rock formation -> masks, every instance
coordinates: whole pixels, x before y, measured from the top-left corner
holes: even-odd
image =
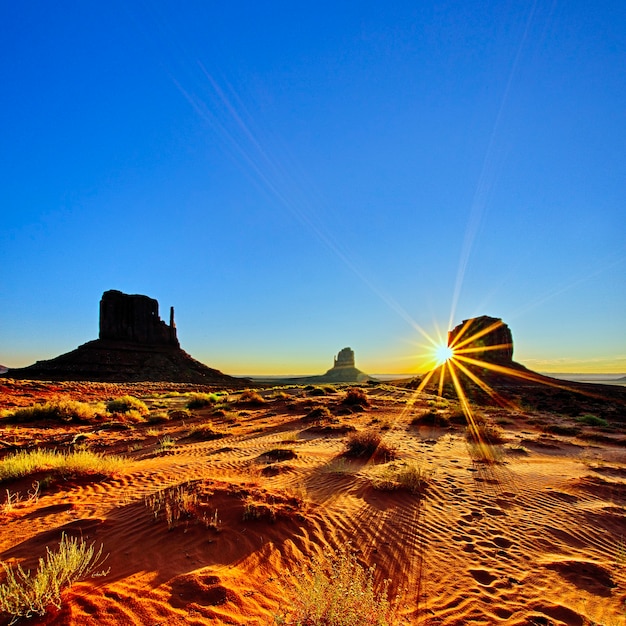
[[[510,366],[513,361],[513,343],[512,334],[508,326],[500,319],[487,316],[482,316],[465,320],[448,333],[448,347],[457,347],[461,350],[466,349],[472,349],[466,355],[473,359]]]
[[[24,368],[10,369],[4,375],[10,378],[42,380],[77,380],[107,382],[129,382],[152,381],[181,382],[226,386],[232,388],[248,386],[250,381],[228,376],[197,361],[179,347],[172,306],[169,325],[159,318],[158,301],[143,295],[130,295],[114,290],[104,292],[100,304],[99,339],[87,343],[70,352],[50,360],[41,361]]]
[[[342,349],[334,359],[332,368],[322,375],[293,379],[289,379],[293,382],[302,383],[360,383],[375,380],[365,373],[355,367],[355,359],[354,352],[351,348],[347,347]]]
[[[333,369],[338,368],[346,367],[355,368],[355,361],[354,352],[351,348],[347,347],[342,349],[334,359]]]
[[[128,295],[116,290],[111,290],[104,293],[100,302],[100,325],[99,338],[105,340],[134,342],[150,345],[167,345],[179,347],[174,320],[174,308],[170,308],[170,325],[166,325],[159,317],[158,301],[143,295]]]

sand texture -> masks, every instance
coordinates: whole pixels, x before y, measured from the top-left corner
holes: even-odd
[[[292,572],[302,580],[311,557],[348,544],[364,566],[374,565],[377,584],[390,578],[390,595],[398,600],[395,624],[626,625],[626,457],[624,422],[604,429],[584,424],[555,410],[537,411],[483,406],[475,411],[500,434],[490,462],[485,462],[479,449],[467,442],[457,403],[426,394],[408,404],[412,391],[388,385],[364,386],[368,401],[361,406],[345,404],[346,387],[263,389],[264,403],[238,403],[239,391],[223,397],[219,404],[185,412],[188,387],[169,394],[156,384],[130,386],[0,381],[3,409],[55,398],[73,398],[93,402],[129,393],[143,399],[160,419],[130,422],[116,419],[94,423],[9,423],[0,419],[0,455],[41,447],[68,450],[79,448],[125,457],[124,469],[112,477],[48,478],[44,473],[1,483],[0,561],[33,569],[48,547],[55,548],[63,533],[103,546],[107,575],[87,578],[63,592],[62,605],[28,621],[33,624],[117,625],[122,624],[274,624],[276,615],[289,614]],[[370,459],[345,457],[346,443],[353,430],[379,432],[389,453]],[[389,484],[389,475],[408,464],[423,471],[424,486],[415,493]],[[193,510],[168,523],[165,503],[176,499],[177,488],[194,498]],[[433,425],[411,423],[428,411],[442,418]],[[624,420],[624,406],[615,409]]]

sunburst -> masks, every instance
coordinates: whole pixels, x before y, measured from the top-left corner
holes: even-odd
[[[426,335],[431,345],[429,350],[428,361],[436,365],[424,377],[407,404],[406,411],[410,409],[423,391],[431,382],[436,384],[439,396],[443,395],[446,383],[451,382],[467,422],[469,434],[476,451],[476,458],[488,462],[495,462],[497,456],[494,452],[494,448],[484,435],[481,427],[474,413],[465,387],[468,382],[472,383],[494,400],[497,404],[514,410],[518,408],[515,404],[497,392],[487,381],[488,374],[491,373],[579,393],[584,393],[561,382],[544,377],[520,367],[509,367],[488,357],[496,351],[512,352],[512,343],[491,344],[479,342],[505,325],[500,319],[490,324],[473,332],[470,331],[474,319],[468,319],[454,337],[449,336],[447,342],[437,341]]]

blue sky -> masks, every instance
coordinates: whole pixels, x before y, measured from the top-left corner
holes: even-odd
[[[194,357],[227,373],[318,373],[326,370],[341,347],[352,346],[360,368],[371,373],[415,371],[422,366],[427,342],[418,327],[431,335],[476,314],[501,317],[513,332],[516,359],[536,370],[626,372],[626,117],[626,5],[622,2],[507,1],[503,2],[123,2],[3,3],[0,12],[1,93],[0,200],[2,207],[0,297],[0,364],[19,366],[56,356],[98,336],[98,300],[107,288],[157,297],[164,319],[173,304],[182,346]]]

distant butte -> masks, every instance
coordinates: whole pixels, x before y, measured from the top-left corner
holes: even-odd
[[[228,385],[232,387],[243,387],[249,384],[248,380],[228,376],[197,361],[180,348],[174,321],[174,308],[170,309],[169,325],[160,319],[157,300],[144,295],[129,295],[116,290],[109,290],[104,293],[100,302],[99,339],[84,344],[72,351],[50,360],[39,361],[29,367],[10,369],[3,375],[17,379],[50,380],[79,380],[99,382],[130,382],[157,381]]]
[[[338,355],[334,358],[333,367],[326,372],[326,374],[298,379],[298,382],[317,383],[358,383],[367,382],[374,379],[367,374],[356,368],[354,351],[349,346],[339,351]]]

